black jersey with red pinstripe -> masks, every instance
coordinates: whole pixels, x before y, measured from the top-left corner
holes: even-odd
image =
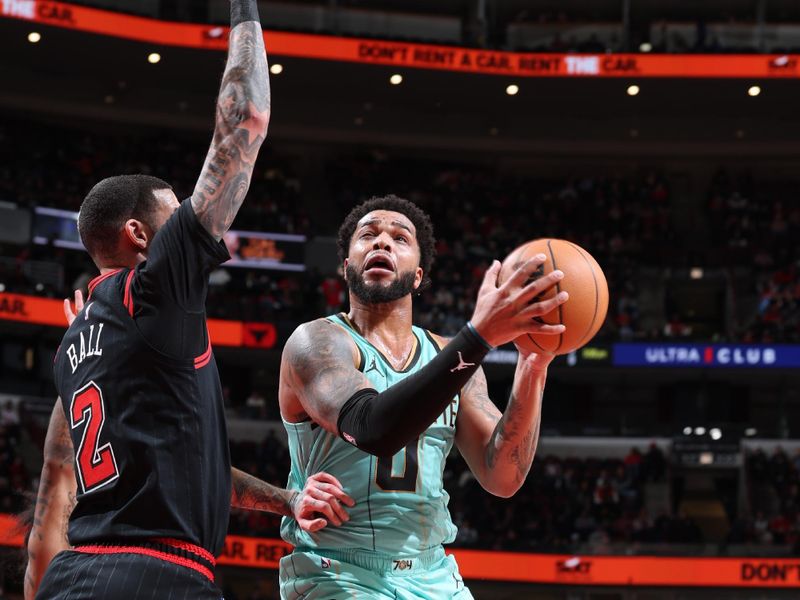
[[[55,379],[75,445],[78,503],[70,519],[69,538],[72,545],[131,543],[158,538],[183,540],[219,555],[228,524],[231,493],[230,460],[220,381],[209,339],[204,308],[210,271],[229,258],[225,245],[214,240],[197,220],[189,201],[185,201],[154,237],[145,261],[135,268],[110,271],[93,280],[85,306],[65,334],[55,359]]]

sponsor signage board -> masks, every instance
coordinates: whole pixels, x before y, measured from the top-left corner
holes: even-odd
[[[798,56],[793,54],[774,55],[752,54],[747,55],[627,54],[568,54],[507,52],[434,45],[274,31],[266,31],[265,36],[270,55],[391,66],[522,77],[585,77],[638,78],[659,77],[682,78],[798,78]],[[153,44],[191,48],[226,50],[229,31],[227,27],[163,21],[61,2],[42,0],[0,0],[0,17],[19,19],[80,31]]]

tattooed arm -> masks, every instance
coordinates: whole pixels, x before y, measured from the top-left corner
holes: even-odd
[[[456,426],[456,442],[460,452],[484,489],[497,496],[510,497],[520,489],[531,467],[539,437],[542,403],[548,364],[553,358],[541,355],[524,356],[520,353],[510,399],[505,411],[502,415],[489,397],[486,379],[482,370],[478,371],[463,389]]]
[[[360,390],[372,387],[368,379],[357,369],[358,351],[348,335],[338,326],[324,319],[319,319],[300,326],[287,341],[282,356],[279,391],[280,408],[284,419],[290,422],[300,422],[309,418],[331,433],[339,435],[338,422],[340,409],[352,395]]]
[[[286,516],[292,516],[292,505],[296,500],[297,492],[275,487],[252,476],[236,468],[231,468],[232,480],[232,490],[231,507],[270,512]]]
[[[203,169],[192,196],[192,207],[202,225],[219,241],[230,227],[247,193],[259,149],[266,137],[270,117],[271,99],[268,68],[262,30],[257,19],[239,22],[243,8],[251,11],[251,18],[258,19],[253,0],[232,0],[232,27],[228,58],[217,102],[215,132]]]
[[[344,492],[339,481],[328,473],[318,473],[309,477],[303,490],[288,490],[276,487],[232,467],[232,492],[231,507],[270,512],[295,518],[302,529],[311,532],[318,531],[330,523],[338,526],[350,519],[342,504],[352,507],[354,503],[353,499]]]
[[[74,471],[74,459],[73,446],[61,401],[58,398],[52,412],[44,446],[44,460],[34,514],[33,525],[27,545],[28,557],[24,589],[26,600],[33,600],[42,578],[53,557],[60,552],[70,547],[67,535],[69,517],[76,504],[77,486]]]

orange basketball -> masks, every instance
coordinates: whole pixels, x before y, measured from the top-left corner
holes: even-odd
[[[566,354],[581,347],[590,341],[603,324],[607,313],[609,298],[607,282],[602,269],[589,253],[577,245],[566,240],[545,238],[529,242],[517,248],[504,260],[498,279],[500,284],[506,280],[516,268],[537,254],[544,254],[548,258],[535,277],[544,276],[557,269],[563,271],[564,277],[558,284],[536,299],[542,300],[551,298],[560,291],[568,291],[569,299],[565,304],[538,319],[545,323],[565,325],[566,331],[560,335],[527,334],[515,340],[517,346],[533,352],[547,351],[557,354]]]

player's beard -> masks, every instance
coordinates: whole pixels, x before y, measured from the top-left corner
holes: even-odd
[[[414,290],[415,272],[411,271],[402,273],[387,286],[379,282],[367,283],[362,274],[354,266],[350,265],[346,267],[347,283],[350,291],[362,302],[366,304],[378,304],[392,302],[411,294]]]

